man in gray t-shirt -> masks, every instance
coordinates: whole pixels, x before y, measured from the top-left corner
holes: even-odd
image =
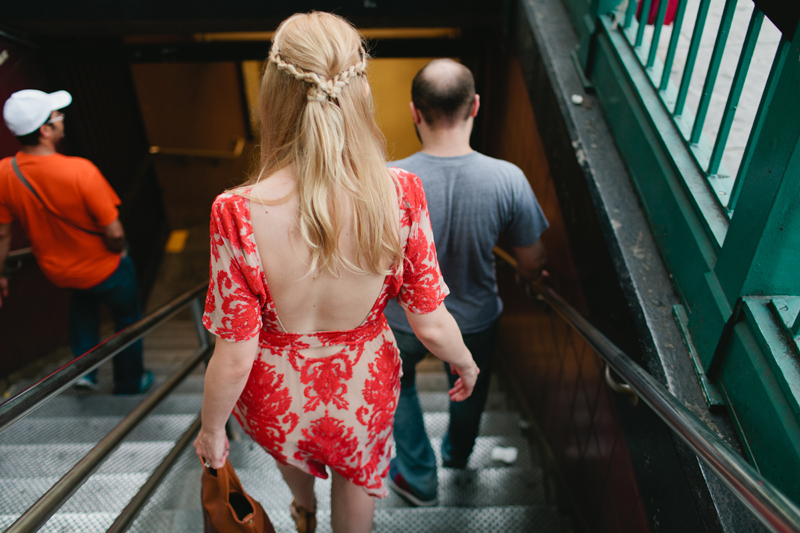
[[[464,468],[473,449],[489,388],[492,355],[502,303],[498,296],[493,249],[501,233],[519,262],[518,275],[522,280],[534,280],[540,275],[545,261],[544,249],[539,239],[548,224],[522,171],[513,164],[485,156],[470,149],[469,139],[479,104],[471,71],[456,62],[442,59],[431,62],[417,74],[413,82],[411,110],[423,147],[422,151],[390,165],[415,173],[420,177],[426,195],[438,258],[444,279],[451,291],[444,304],[458,323],[465,341],[481,371],[472,396],[463,402],[450,402],[450,426],[442,441],[441,452],[445,467]],[[436,458],[425,430],[415,383],[415,366],[429,352],[414,335],[403,310],[394,300],[385,309],[386,317],[395,334],[403,363],[402,389],[395,418],[396,457],[392,459],[388,481],[390,487],[414,505],[428,506],[437,504]],[[445,364],[452,387],[456,378]]]

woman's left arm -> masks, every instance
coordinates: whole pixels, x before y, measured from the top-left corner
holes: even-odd
[[[225,425],[233,409],[245,386],[258,350],[258,334],[251,339],[241,342],[230,342],[217,338],[214,353],[208,364],[205,376],[202,410],[202,426],[194,444],[197,453],[205,462],[210,462],[213,469],[222,468],[228,455],[229,445],[225,430]]]

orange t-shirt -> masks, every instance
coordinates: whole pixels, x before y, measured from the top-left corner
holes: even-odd
[[[119,265],[120,255],[109,250],[102,237],[84,232],[54,216],[52,212],[80,227],[93,232],[103,233],[105,227],[117,220],[120,199],[94,164],[85,159],[58,154],[46,155],[34,155],[18,152],[15,157],[21,172],[51,212],[29,191],[13,171],[10,157],[0,160],[0,224],[7,224],[18,219],[31,243],[32,251],[42,271],[51,282],[60,287],[82,289],[97,285],[109,277]]]

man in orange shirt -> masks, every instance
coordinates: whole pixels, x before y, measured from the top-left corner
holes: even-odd
[[[102,302],[111,309],[117,331],[140,319],[141,313],[136,277],[132,261],[126,254],[124,230],[118,218],[119,198],[97,168],[86,159],[58,154],[55,146],[64,136],[64,115],[60,110],[69,105],[73,99],[67,91],[59,91],[49,94],[36,90],[24,90],[15,93],[5,102],[3,113],[6,125],[23,146],[15,156],[0,160],[0,306],[8,293],[8,280],[2,276],[2,267],[9,251],[12,222],[18,219],[29,239],[33,253],[43,273],[56,286],[72,289],[69,325],[70,343],[74,356],[78,357],[99,343],[99,306]],[[143,392],[153,384],[153,374],[143,369],[142,342],[137,341],[114,358],[114,390],[116,394],[134,394]],[[97,389],[96,369],[76,382],[77,387]]]

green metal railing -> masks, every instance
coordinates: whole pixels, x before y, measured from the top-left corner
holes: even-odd
[[[800,178],[800,16],[784,4],[763,0],[728,0],[718,4],[708,0],[678,0],[668,44],[664,42],[669,0],[590,1],[563,0],[582,45],[577,54],[583,75],[595,92],[628,173],[638,193],[660,252],[683,304],[673,310],[686,345],[692,347],[693,363],[710,408],[727,408],[751,463],[798,503],[800,498],[800,397]],[[736,129],[739,133],[741,154],[725,150]],[[648,18],[657,2],[654,24],[648,28]],[[753,9],[748,21],[745,16],[737,7]],[[743,114],[745,97],[751,107]],[[777,38],[765,44],[761,36]]]
[[[636,53],[662,98],[663,103],[671,114],[708,182],[710,188],[728,218],[732,215],[742,187],[745,165],[740,166],[735,180],[728,179],[730,175],[723,166],[722,159],[749,71],[765,16],[756,6],[753,10],[720,124],[713,142],[703,136],[712,97],[714,93],[736,10],[739,0],[726,0],[698,106],[694,112],[686,110],[686,102],[708,21],[711,0],[700,0],[689,47],[685,54],[686,62],[678,87],[671,87],[671,75],[688,4],[686,0],[679,2],[667,53],[663,63],[659,61],[657,53],[665,21],[668,4],[666,0],[660,2],[650,40],[645,39],[646,24],[636,18],[637,9],[641,5],[641,19],[646,20],[654,0],[631,0],[622,18],[621,29]],[[775,62],[780,61],[782,51],[779,47]],[[768,86],[763,94],[770,94]],[[756,139],[751,139],[751,144],[755,144]]]

